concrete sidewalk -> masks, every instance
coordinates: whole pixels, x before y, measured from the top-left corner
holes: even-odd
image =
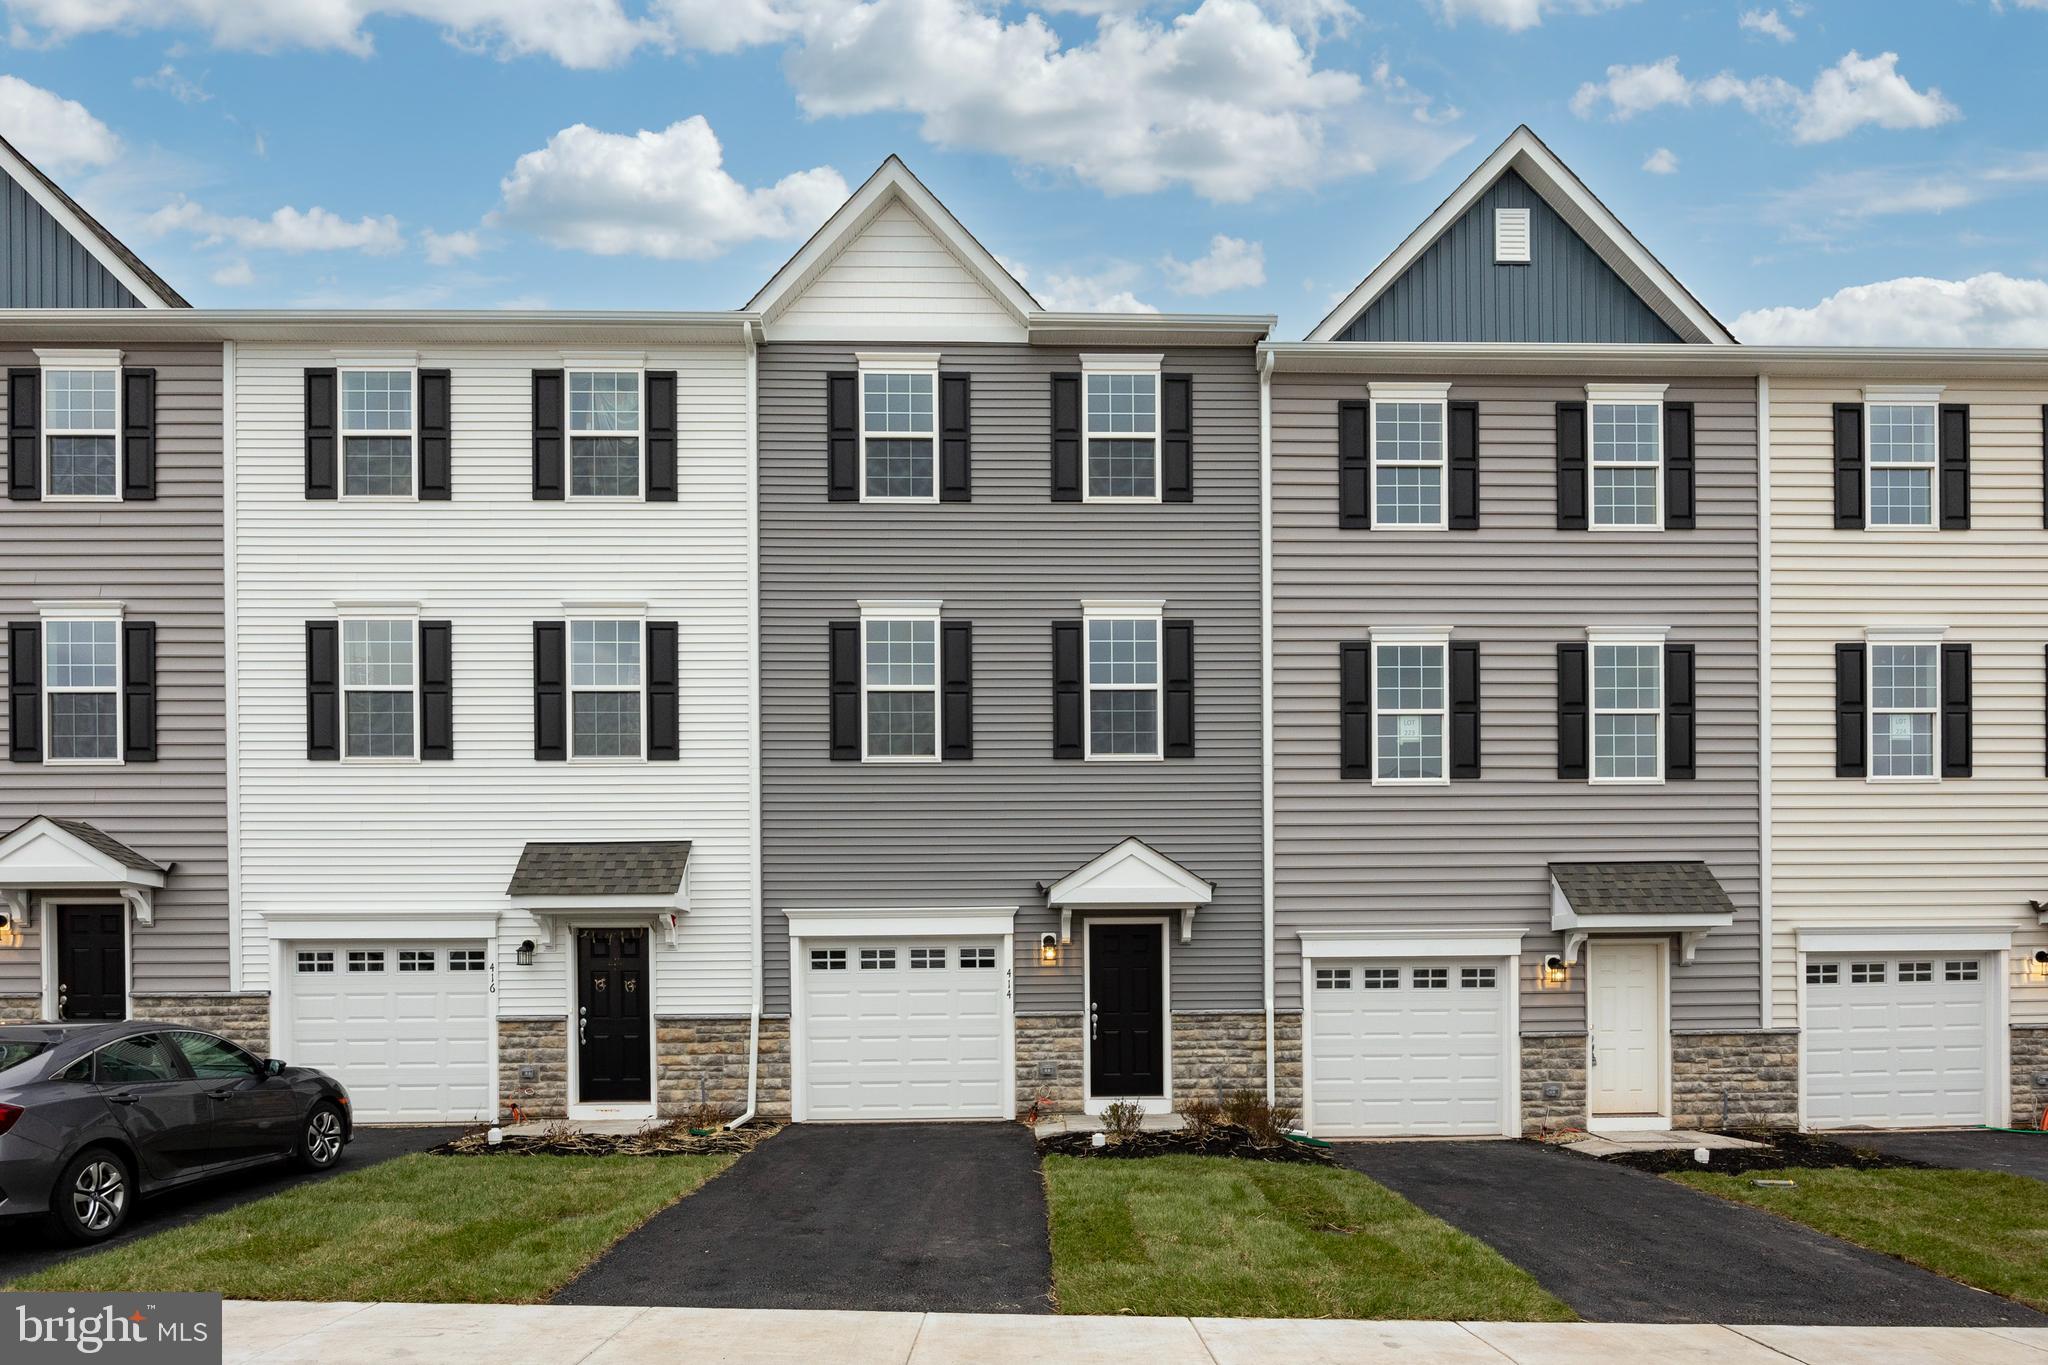
[[[1448,1365],[1641,1365],[1645,1361],[1730,1365],[1870,1365],[1922,1361],[1956,1365],[2048,1365],[2048,1329],[1791,1327],[1684,1325],[1355,1322],[613,1307],[230,1302],[224,1324],[227,1362],[302,1362],[307,1365],[467,1365],[471,1362],[534,1360],[560,1365],[665,1365],[676,1360],[804,1365],[1039,1365],[1051,1359],[1069,1365],[1226,1365],[1373,1365],[1377,1362],[1442,1362]]]

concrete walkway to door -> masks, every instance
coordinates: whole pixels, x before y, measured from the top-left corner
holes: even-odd
[[[741,1158],[731,1169],[629,1235],[556,1295],[555,1303],[743,1308],[902,1310],[1041,1314],[1051,1310],[1051,1260],[1044,1193],[1032,1134],[1018,1123],[929,1123],[793,1125]]]

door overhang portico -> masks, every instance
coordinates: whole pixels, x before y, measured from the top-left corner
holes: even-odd
[[[15,925],[24,929],[34,926],[38,900],[65,894],[121,899],[134,925],[146,927],[153,923],[153,894],[165,886],[173,865],[149,859],[83,821],[36,815],[0,839],[0,905]]]
[[[1072,916],[1076,909],[1124,914],[1156,912],[1178,915],[1180,942],[1191,942],[1196,909],[1213,901],[1215,886],[1135,837],[1129,837],[1056,882],[1044,886],[1048,907],[1060,912],[1060,944],[1072,944]]]
[[[1552,928],[1564,934],[1564,961],[1575,961],[1589,937],[1611,935],[1645,938],[1676,934],[1681,964],[1693,963],[1699,943],[1715,929],[1732,926],[1737,911],[1705,862],[1618,862],[1614,863],[1554,863],[1549,866],[1552,897]]]

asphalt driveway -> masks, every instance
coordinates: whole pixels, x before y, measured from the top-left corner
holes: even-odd
[[[575,1304],[1030,1313],[1050,1312],[1051,1259],[1044,1192],[1031,1131],[1015,1123],[925,1123],[919,1124],[795,1125],[762,1143],[722,1175],[629,1235],[556,1295],[555,1302]]]
[[[1337,1159],[1497,1249],[1586,1319],[1597,1321],[1818,1325],[2048,1326],[2048,1316],[1757,1210],[1728,1203],[1653,1175],[1523,1141],[1341,1144]]]
[[[1828,1137],[1849,1146],[1868,1148],[1890,1155],[1942,1167],[2011,1173],[2048,1181],[2048,1133],[2034,1134],[1985,1130],[1963,1130],[1911,1132],[1853,1130],[1829,1133]]]
[[[51,1241],[34,1219],[0,1220],[0,1284],[38,1272],[76,1255],[116,1246],[257,1200],[303,1183],[317,1182],[438,1145],[468,1130],[464,1127],[359,1127],[337,1165],[322,1174],[307,1173],[285,1163],[223,1176],[138,1202],[126,1229],[114,1238],[84,1249]]]

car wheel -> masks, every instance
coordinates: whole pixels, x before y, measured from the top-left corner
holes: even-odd
[[[126,1161],[108,1149],[95,1147],[77,1154],[65,1166],[53,1188],[48,1221],[57,1238],[74,1243],[92,1243],[111,1237],[125,1225],[134,1195],[133,1179]]]
[[[311,1171],[324,1171],[334,1166],[340,1158],[344,1143],[344,1122],[338,1108],[331,1103],[323,1101],[310,1110],[303,1127],[296,1158],[302,1168]]]

